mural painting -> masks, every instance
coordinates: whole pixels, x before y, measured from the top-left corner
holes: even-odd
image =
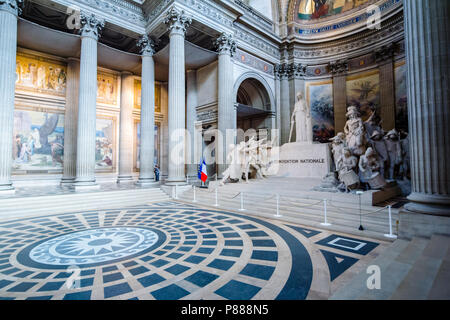
[[[333,15],[343,13],[358,7],[368,2],[370,0],[301,0],[299,4],[298,11],[298,18],[304,20],[318,19],[324,17]]]
[[[141,80],[136,79],[134,82],[134,108],[136,109],[140,109],[141,107]],[[155,112],[161,113],[161,85],[159,84],[155,84]]]
[[[96,169],[109,170],[113,170],[114,160],[113,154],[114,152],[114,144],[115,124],[113,119],[109,118],[96,118],[96,146],[95,155],[96,165]]]
[[[396,129],[399,130],[408,131],[408,120],[407,97],[407,89],[406,83],[407,79],[406,75],[407,71],[407,67],[404,61],[396,65],[395,70],[395,88],[396,110],[396,117],[395,115]]]
[[[21,90],[32,91],[38,93],[42,93],[65,96],[67,68],[65,64],[61,63],[45,58],[29,54],[18,52],[16,59],[16,89]]]
[[[307,97],[311,112],[311,116],[313,132],[313,139],[315,142],[326,143],[335,135],[333,99],[333,86],[331,81],[325,82],[307,83]]]
[[[48,112],[15,110],[14,113],[13,153],[13,170],[16,171],[58,171],[62,170],[63,166],[64,138],[64,115],[62,114]]]
[[[355,106],[360,110],[363,121],[366,121],[369,117],[372,111],[377,110],[379,111],[380,103],[379,76],[379,71],[371,71],[371,72],[349,76],[346,83],[347,87],[347,104]]]
[[[117,105],[117,76],[112,74],[105,73],[99,72],[97,75],[97,102],[101,103]]]

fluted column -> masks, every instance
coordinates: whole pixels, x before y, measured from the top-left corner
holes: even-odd
[[[395,83],[394,72],[394,64],[393,60],[394,54],[394,45],[389,45],[381,48],[376,51],[375,54],[376,61],[378,62],[380,73],[380,117],[381,115],[383,129],[387,132],[395,128],[395,91],[394,87]]]
[[[336,62],[330,63],[329,68],[330,73],[333,75],[333,102],[334,106],[335,128],[335,133],[343,132],[346,121],[347,102],[346,87],[346,76],[348,69],[348,63],[345,61]]]
[[[69,185],[75,181],[76,175],[76,168],[77,128],[78,110],[79,88],[80,66],[79,60],[74,58],[68,58],[66,88],[66,100],[64,120],[64,169],[61,181],[62,185],[68,184]]]
[[[226,142],[228,129],[235,130],[237,123],[236,114],[233,102],[233,66],[232,57],[236,51],[236,44],[232,36],[227,34],[222,34],[215,42],[219,56],[218,57],[218,129],[222,136],[222,141],[216,143],[216,158],[218,173],[218,177],[221,178],[223,172],[227,167],[226,160],[228,144]]]
[[[76,175],[75,188],[78,189],[96,186],[95,173],[95,155],[96,133],[96,108],[97,86],[97,44],[99,33],[104,26],[104,21],[99,19],[94,14],[88,14],[81,12],[81,47],[80,70],[79,98],[77,138],[77,154]]]
[[[154,178],[154,128],[155,122],[154,118],[155,102],[155,87],[154,64],[153,55],[155,52],[154,47],[154,43],[146,34],[139,39],[138,45],[141,49],[142,61],[141,90],[141,110],[140,133],[140,172],[137,184],[143,186],[155,183]]]
[[[120,112],[120,117],[119,150],[119,168],[117,181],[118,183],[132,180],[133,160],[133,117],[132,117],[134,97],[134,78],[131,72],[122,72],[121,77],[121,89]]]
[[[287,64],[282,64],[279,69],[280,89],[280,145],[282,145],[289,142],[290,124],[290,101],[289,84],[287,70]]]
[[[19,6],[23,1],[11,0],[0,0],[0,192],[15,192],[11,180],[13,135],[14,115],[15,74],[16,62],[17,32],[17,20],[20,9]]]
[[[169,76],[168,99],[169,151],[169,159],[167,185],[186,184],[185,165],[185,71],[185,49],[184,42],[186,29],[191,23],[191,19],[185,15],[184,11],[173,8],[168,12],[165,22],[168,26],[170,33]]]
[[[197,120],[196,107],[198,106],[197,85],[197,74],[196,70],[188,70],[187,72],[186,87],[187,91],[186,100],[186,126],[189,133],[189,143],[186,152],[187,171],[187,175],[190,179],[197,176],[197,169],[196,156],[195,152],[197,151],[195,147],[195,125]]]
[[[411,159],[412,192],[408,199],[412,202],[405,206],[408,211],[436,215],[450,216],[450,145],[449,141],[450,133],[449,90],[450,60],[449,56],[450,38],[450,2],[446,0],[409,0],[404,2],[405,15],[406,57],[408,68],[407,84]]]

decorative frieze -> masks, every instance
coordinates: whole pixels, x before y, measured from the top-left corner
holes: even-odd
[[[237,49],[235,57],[235,60],[240,62],[241,63],[249,66],[267,74],[272,75],[274,74],[274,66],[271,64],[265,61],[247,53],[239,49]]]

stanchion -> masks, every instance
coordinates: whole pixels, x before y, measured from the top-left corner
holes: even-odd
[[[323,200],[324,204],[324,222],[320,224],[323,226],[331,226],[331,224],[327,222],[327,199],[325,199]]]
[[[191,202],[196,203],[198,202],[196,198],[196,188],[194,184],[193,187],[193,201]]]
[[[240,200],[241,206],[239,210],[240,211],[246,211],[246,209],[244,209],[244,203],[243,192],[241,192],[240,195]]]
[[[217,207],[219,206],[218,199],[218,190],[216,187],[215,192],[215,202],[214,206]]]
[[[387,234],[383,235],[388,238],[395,239],[397,238],[397,236],[393,234],[392,229],[392,207],[390,204],[388,207],[389,223],[389,234]]]
[[[362,216],[361,201],[361,197],[363,193],[362,191],[356,191],[356,193],[359,197],[359,205],[360,221],[360,225],[358,229],[363,232],[364,228],[362,225]]]
[[[280,199],[279,194],[276,194],[276,213],[275,217],[282,217],[279,212],[279,201]]]

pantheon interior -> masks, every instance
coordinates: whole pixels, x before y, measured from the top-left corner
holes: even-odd
[[[450,0],[0,0],[0,300],[423,300],[450,300],[450,84]]]

